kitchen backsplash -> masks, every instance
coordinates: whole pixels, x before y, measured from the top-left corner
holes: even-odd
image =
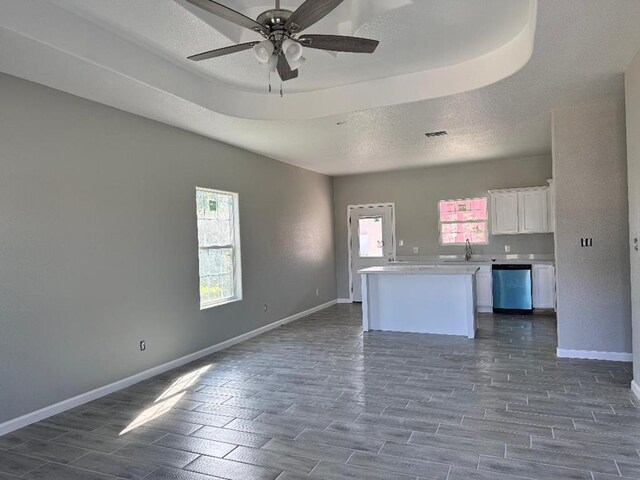
[[[554,236],[551,232],[547,234],[493,235],[489,236],[489,245],[472,245],[473,253],[479,255],[529,254],[554,254]],[[398,240],[403,240],[403,247],[397,243],[396,250],[398,256],[450,255],[464,255],[465,247],[458,245],[453,246],[447,245],[434,244],[432,235],[431,241],[421,238],[416,239],[404,238],[402,228],[398,224],[397,233]],[[414,253],[414,247],[418,247],[418,254]],[[509,251],[505,252],[505,246],[509,246]]]

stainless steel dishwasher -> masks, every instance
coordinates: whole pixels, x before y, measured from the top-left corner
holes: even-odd
[[[501,265],[493,265],[492,271],[493,283],[493,312],[498,313],[530,314],[533,312],[532,301],[532,269],[531,265],[521,264],[505,264]]]

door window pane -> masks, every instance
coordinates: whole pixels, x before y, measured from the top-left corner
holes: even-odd
[[[383,224],[382,216],[376,216],[374,217],[362,217],[358,219],[359,237],[359,253],[360,257],[367,258],[384,257]]]

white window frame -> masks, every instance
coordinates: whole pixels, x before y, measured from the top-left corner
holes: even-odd
[[[471,245],[488,245],[490,236],[490,227],[489,220],[490,222],[489,207],[489,198],[487,197],[477,196],[479,197],[472,197],[456,199],[446,199],[440,200],[437,204],[438,228],[439,244],[444,247],[449,246],[462,246],[466,244],[466,242],[462,243],[444,243],[442,233],[442,225],[445,224],[470,223],[480,223],[484,220],[475,220],[443,222],[440,216],[440,204],[443,202],[453,202],[468,201],[484,199],[486,203],[486,207],[487,219],[485,220],[486,224],[486,242],[471,242]]]
[[[239,301],[243,299],[242,284],[241,251],[240,232],[239,209],[239,194],[235,192],[231,192],[220,190],[201,187],[196,187],[196,225],[197,223],[197,192],[200,191],[228,195],[232,196],[233,202],[233,243],[229,245],[224,245],[201,247],[199,241],[199,234],[197,243],[198,255],[198,295],[200,302],[200,310],[203,310]],[[233,252],[232,278],[233,276],[234,294],[232,297],[225,298],[210,302],[203,302],[200,293],[200,283],[202,276],[200,270],[200,262],[199,257],[200,249],[231,249]]]

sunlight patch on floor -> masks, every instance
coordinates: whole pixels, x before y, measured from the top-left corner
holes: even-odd
[[[152,406],[146,409],[131,422],[119,435],[123,435],[164,415],[172,409],[182,398],[187,393],[186,391],[190,386],[194,385],[203,374],[211,368],[211,364],[205,366],[181,376],[177,379],[157,398]]]

